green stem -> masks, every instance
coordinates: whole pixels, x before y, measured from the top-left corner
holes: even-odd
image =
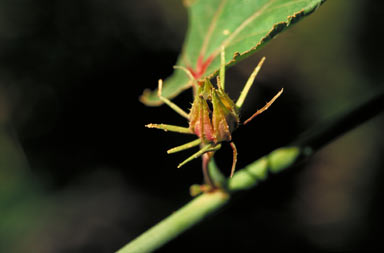
[[[119,250],[118,253],[138,253],[151,252],[159,248],[169,241],[173,239],[188,229],[197,224],[211,214],[223,207],[230,199],[230,194],[236,191],[245,190],[257,184],[257,182],[266,178],[268,170],[277,172],[289,166],[294,163],[299,154],[298,148],[281,148],[258,160],[237,173],[229,180],[228,185],[229,192],[225,192],[221,190],[205,193],[193,199],[187,204],[153,227],[148,230]],[[215,166],[213,163],[211,166]]]
[[[265,180],[268,176],[268,172],[277,173],[289,167],[296,162],[298,157],[302,154],[302,150],[298,147],[284,147],[278,149],[263,157],[250,164],[244,168],[235,173],[233,177],[228,180],[227,189],[232,193],[239,191],[247,190],[257,185],[261,181]]]
[[[302,138],[297,141],[291,146],[280,148],[261,158],[235,173],[233,177],[227,181],[226,188],[227,192],[219,190],[212,192],[205,193],[197,197],[180,209],[138,237],[117,252],[121,253],[148,252],[154,251],[186,230],[197,224],[208,216],[223,207],[230,199],[231,194],[249,189],[255,186],[261,181],[266,179],[269,172],[277,173],[290,167],[303,157],[312,155],[314,151],[322,147],[335,138],[345,133],[358,125],[363,123],[384,110],[384,89],[376,91],[376,95],[366,100],[362,103],[351,110],[323,123],[304,134]]]
[[[229,199],[229,195],[219,190],[215,191],[215,192],[207,194],[203,194],[195,198],[183,207],[138,237],[118,251],[118,253],[138,253],[151,252],[160,247],[180,234],[189,228],[195,225],[221,207],[227,203]]]

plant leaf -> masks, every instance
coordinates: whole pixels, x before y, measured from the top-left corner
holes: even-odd
[[[316,10],[326,0],[211,0],[190,0],[185,1],[188,9],[189,17],[189,26],[183,48],[176,65],[182,66],[190,70],[195,78],[199,79],[207,77],[211,78],[216,75],[220,67],[220,52],[222,47],[225,47],[226,61],[226,65],[232,65],[252,54],[276,35]],[[172,75],[164,81],[163,96],[170,98],[174,97],[184,90],[190,87],[191,83],[187,75],[181,69],[176,69]],[[146,90],[141,97],[140,100],[147,105],[160,105],[161,101],[157,98],[157,93]]]

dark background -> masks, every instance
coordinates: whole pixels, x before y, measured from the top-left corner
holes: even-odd
[[[190,200],[188,190],[190,185],[203,182],[198,159],[178,170],[176,165],[190,155],[192,150],[168,156],[165,150],[191,140],[186,136],[143,128],[146,123],[166,123],[186,126],[187,122],[167,107],[146,107],[137,100],[145,88],[155,89],[158,80],[171,74],[183,41],[187,25],[187,14],[180,1],[121,1],[2,0],[0,4],[0,252],[113,252]],[[168,244],[160,252],[218,251],[233,250],[237,252],[279,251],[336,252],[383,249],[381,241],[383,185],[383,114],[343,136],[322,149],[311,159],[281,174],[272,176],[265,182],[236,200],[222,212]],[[379,33],[383,24],[381,14],[383,4],[379,1],[364,1],[330,0],[311,16],[277,37],[255,55],[227,71],[227,85],[230,95],[235,98],[260,58],[265,55],[267,59],[243,111],[244,119],[271,98],[283,86],[285,93],[269,110],[233,134],[239,153],[238,170],[269,151],[295,140],[306,129],[350,107],[382,85],[383,40]],[[225,145],[215,156],[218,163],[227,175],[231,161],[231,149]],[[188,110],[192,97],[187,90],[173,101]]]

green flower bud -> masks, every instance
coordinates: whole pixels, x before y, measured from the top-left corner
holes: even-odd
[[[214,88],[214,87],[208,78],[198,86],[198,88],[191,110],[189,117],[190,117],[190,123],[189,123],[191,131],[201,139],[203,143],[219,143],[223,141],[231,141],[231,134],[237,127],[239,123],[239,119],[234,102],[222,90]]]

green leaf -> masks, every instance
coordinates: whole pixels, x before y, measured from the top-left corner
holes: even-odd
[[[213,77],[218,72],[220,65],[220,52],[222,47],[225,47],[226,61],[226,65],[232,65],[245,58],[253,53],[279,33],[313,12],[326,0],[211,0],[190,0],[185,1],[188,9],[189,17],[189,26],[183,48],[176,65],[182,66],[188,69],[198,78]],[[191,86],[188,76],[180,69],[176,69],[172,75],[164,81],[163,96],[170,98],[174,97],[184,90]],[[161,101],[157,98],[157,93],[146,90],[141,97],[140,100],[147,105],[160,105]]]

